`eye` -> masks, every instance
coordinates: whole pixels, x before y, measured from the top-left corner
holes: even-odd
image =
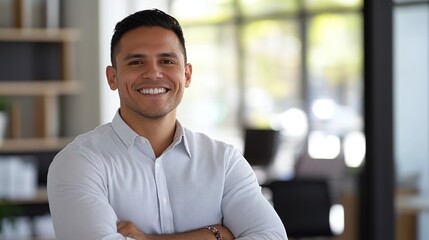
[[[162,64],[174,64],[174,61],[170,59],[164,59],[160,61]]]
[[[135,60],[131,61],[127,64],[130,65],[137,65],[142,64],[142,61],[140,60]]]

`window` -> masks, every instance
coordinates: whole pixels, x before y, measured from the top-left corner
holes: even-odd
[[[182,23],[186,37],[189,51],[189,60],[194,66],[193,82],[189,89],[179,112],[179,118],[188,126],[196,130],[217,134],[221,139],[226,134],[239,137],[243,126],[259,128],[281,128],[287,136],[299,134],[305,137],[308,132],[316,131],[318,139],[346,138],[350,134],[362,133],[363,82],[362,77],[362,0],[356,0],[287,0],[213,0],[209,1],[189,0],[170,0],[171,12]],[[192,12],[187,6],[192,6]]]
[[[428,195],[429,191],[429,152],[427,147],[429,143],[429,72],[427,67],[429,63],[429,0],[420,1],[412,0],[395,0],[393,12],[393,27],[394,79],[393,83],[394,129],[394,152],[396,187],[403,188],[415,189],[417,194]],[[429,213],[418,210],[417,226],[425,226],[429,225]],[[427,239],[429,235],[429,228],[422,227],[417,229],[416,239]]]

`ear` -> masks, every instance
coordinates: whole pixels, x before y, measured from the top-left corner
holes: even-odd
[[[117,81],[116,69],[115,68],[111,66],[107,66],[106,69],[106,74],[107,80],[111,90],[116,90],[118,88]]]
[[[189,63],[187,63],[185,67],[185,86],[186,88],[190,86],[192,74],[192,65]]]

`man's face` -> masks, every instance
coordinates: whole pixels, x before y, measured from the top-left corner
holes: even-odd
[[[185,87],[189,86],[191,81],[192,69],[190,64],[185,64],[183,50],[177,37],[172,31],[159,27],[139,27],[124,34],[119,43],[116,58],[116,67],[107,67],[106,72],[109,85],[112,90],[118,89],[120,100],[120,104],[121,116],[127,118],[143,117],[153,119],[161,118],[170,113],[175,114],[176,109],[182,99]]]

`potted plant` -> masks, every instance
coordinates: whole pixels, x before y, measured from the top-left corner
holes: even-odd
[[[0,240],[2,237],[4,220],[9,221],[12,225],[13,227],[14,223],[14,220],[17,215],[20,214],[20,208],[14,205],[8,201],[3,199],[0,199]]]

